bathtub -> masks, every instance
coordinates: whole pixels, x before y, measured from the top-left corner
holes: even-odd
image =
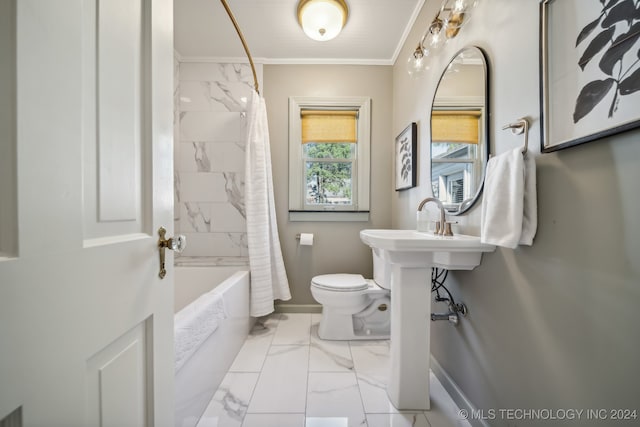
[[[249,305],[249,271],[240,271],[238,266],[228,267],[200,266],[198,267],[175,267],[175,313],[192,309],[195,304],[189,305],[204,294],[210,292],[222,296],[225,316],[218,321],[215,331],[195,347],[191,356],[183,360],[175,374],[175,427],[192,427],[196,425],[244,342],[250,329]]]

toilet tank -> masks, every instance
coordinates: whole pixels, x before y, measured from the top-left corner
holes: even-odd
[[[386,289],[390,289],[391,283],[391,264],[387,261],[381,256],[381,252],[377,248],[372,248],[373,260],[373,269],[374,281],[382,288]]]

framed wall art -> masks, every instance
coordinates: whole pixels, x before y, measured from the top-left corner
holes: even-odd
[[[402,131],[395,139],[395,187],[396,191],[408,189],[416,186],[417,176],[417,125],[414,121]]]
[[[541,143],[543,152],[554,151],[622,132],[640,126],[640,2],[632,0],[542,0],[540,5],[541,69]]]

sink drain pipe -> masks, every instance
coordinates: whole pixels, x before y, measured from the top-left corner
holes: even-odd
[[[439,321],[444,320],[448,321],[455,326],[457,326],[461,316],[466,316],[467,312],[467,308],[465,304],[461,303],[456,303],[451,293],[444,285],[444,283],[448,275],[448,270],[444,269],[432,268],[431,287],[431,291],[436,293],[435,300],[437,302],[446,302],[448,305],[448,313],[431,313],[431,321]],[[443,288],[449,297],[445,297],[441,296],[439,290]]]

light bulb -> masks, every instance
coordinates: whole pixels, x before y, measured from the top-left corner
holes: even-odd
[[[445,12],[449,11],[453,13],[463,13],[467,12],[476,6],[479,0],[445,0],[441,6],[441,12]]]
[[[407,63],[407,70],[409,75],[413,78],[417,78],[421,76],[423,72],[429,69],[427,62],[428,51],[425,51],[420,43],[415,50],[409,57]]]
[[[425,45],[431,50],[440,48],[446,43],[447,39],[445,36],[443,29],[443,24],[440,19],[436,19],[431,25],[428,30],[426,36],[425,41]]]
[[[461,27],[469,20],[471,11],[477,4],[478,0],[445,0],[442,5],[440,13],[444,16],[443,21],[445,34],[447,38],[454,38],[458,33]]]
[[[470,7],[470,1],[466,0],[455,0],[453,7],[453,12],[459,13],[464,12]]]

